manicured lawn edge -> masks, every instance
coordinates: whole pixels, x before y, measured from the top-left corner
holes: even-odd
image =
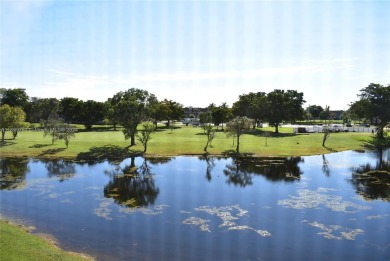
[[[43,260],[48,261],[59,261],[57,260],[69,261],[94,260],[93,258],[85,254],[70,252],[65,251],[59,248],[53,240],[46,239],[40,236],[36,235],[30,233],[29,229],[19,224],[17,224],[11,221],[0,218],[0,260],[14,261],[20,261],[24,260],[33,261],[39,261]]]
[[[0,144],[0,157],[23,157],[46,158],[56,158],[85,161],[91,160],[120,159],[135,156],[157,157],[192,156],[201,156],[205,153],[203,149],[207,140],[201,128],[183,126],[171,130],[164,128],[159,128],[157,132],[153,133],[152,138],[148,144],[148,151],[143,155],[143,148],[139,141],[134,147],[129,147],[130,140],[125,140],[122,131],[105,131],[97,130],[89,132],[80,131],[71,141],[67,149],[62,141],[56,141],[52,146],[50,138],[44,136],[38,132],[21,132],[15,140],[7,139],[5,144]],[[242,135],[240,139],[240,150],[241,156],[253,157],[300,156],[318,155],[342,151],[367,149],[364,145],[374,136],[370,133],[332,133],[326,143],[326,147],[322,147],[322,133],[304,134],[294,134],[291,128],[283,127],[279,136],[274,135],[271,128],[258,129],[255,133]],[[222,131],[218,131],[216,136],[208,150],[208,156],[235,156],[236,142],[229,138]]]

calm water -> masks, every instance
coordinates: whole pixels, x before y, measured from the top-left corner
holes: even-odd
[[[58,239],[63,248],[90,254],[102,260],[390,260],[390,149],[382,152],[345,152],[310,157],[239,160],[228,158],[215,158],[179,157],[167,159],[144,159],[140,157],[117,162],[77,163],[60,160],[0,159],[1,186],[0,197],[1,215],[35,226],[37,233],[49,233]]]

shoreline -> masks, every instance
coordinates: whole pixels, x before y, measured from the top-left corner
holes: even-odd
[[[65,255],[69,255],[73,256],[82,260],[92,261],[96,260],[94,257],[88,254],[80,252],[75,252],[71,250],[66,250],[60,247],[60,243],[52,234],[40,233],[34,233],[34,231],[38,229],[32,225],[27,225],[24,221],[6,216],[0,212],[0,222],[4,222],[8,226],[20,229],[26,236],[29,235],[33,236],[37,241],[43,241],[50,245],[54,250],[59,251]]]
[[[325,153],[291,154],[286,155],[276,154],[271,154],[261,155],[253,153],[239,153],[238,155],[235,153],[226,153],[222,154],[218,153],[189,153],[167,154],[166,155],[162,154],[136,153],[127,155],[124,157],[109,157],[101,158],[91,157],[79,158],[72,156],[50,155],[15,155],[7,153],[1,153],[0,158],[11,158],[24,159],[28,158],[39,159],[62,159],[70,161],[78,162],[101,161],[109,160],[110,161],[123,160],[128,158],[137,157],[142,157],[147,159],[152,158],[163,158],[186,157],[216,157],[227,158],[231,157],[242,158],[280,158],[299,157],[316,156],[320,155],[336,153],[348,151],[371,151],[376,149],[374,148],[362,148],[358,149],[348,148],[341,150],[329,150]]]

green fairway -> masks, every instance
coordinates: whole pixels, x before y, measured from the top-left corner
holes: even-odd
[[[120,130],[114,131],[107,128],[96,128],[90,132],[81,131],[76,133],[74,138],[70,141],[69,148],[66,147],[63,141],[57,141],[52,146],[50,137],[43,137],[43,132],[20,132],[15,140],[11,140],[11,132],[6,132],[6,144],[0,144],[1,156],[52,157],[90,159],[102,159],[110,157],[119,158],[141,153],[143,148],[139,141],[134,147],[129,147],[130,141],[124,139],[124,135]],[[320,154],[338,151],[362,149],[363,143],[373,137],[371,133],[332,133],[326,143],[326,147],[322,147],[322,133],[304,134],[294,134],[291,128],[281,127],[279,137],[273,134],[274,128],[262,128],[251,134],[242,135],[240,141],[240,153],[255,156],[298,156]],[[184,126],[177,126],[172,130],[160,127],[152,135],[146,155],[161,156],[190,155],[201,155],[207,139],[200,127]],[[236,140],[231,137],[227,137],[220,129],[208,150],[211,155],[218,155],[234,153],[236,146]]]
[[[48,261],[53,260],[53,261],[62,260],[72,261],[85,260],[93,260],[93,259],[84,255],[66,252],[60,249],[50,242],[39,237],[26,232],[23,228],[10,223],[4,220],[0,220],[0,260],[9,261],[13,260],[18,261],[26,260],[31,261],[39,261],[44,260]]]

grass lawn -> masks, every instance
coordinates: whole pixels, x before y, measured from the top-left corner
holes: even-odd
[[[67,261],[93,260],[92,258],[79,254],[67,252],[63,251],[47,240],[26,232],[26,229],[8,222],[0,219],[0,260],[9,261],[21,261],[25,260],[32,261],[39,261],[43,260],[48,261],[56,261],[60,260]]]
[[[43,137],[43,132],[20,132],[15,140],[11,140],[11,132],[6,132],[6,143],[0,145],[0,156],[54,157],[88,159],[115,157],[119,158],[142,152],[143,148],[139,141],[135,146],[128,148],[130,141],[125,139],[121,130],[113,131],[107,128],[97,128],[90,132],[80,131],[71,140],[67,149],[63,141],[57,141],[52,146],[50,137]],[[372,138],[372,133],[332,133],[326,143],[326,147],[322,147],[322,133],[306,134],[294,134],[292,128],[281,127],[279,137],[273,134],[274,128],[266,128],[258,129],[255,133],[242,135],[240,139],[240,153],[256,156],[298,156],[320,154],[338,151],[362,149],[364,142]],[[203,149],[206,143],[206,137],[200,127],[184,126],[178,126],[172,130],[161,127],[152,134],[152,138],[149,142],[146,155],[157,156],[194,155],[200,155],[204,153]],[[236,147],[236,141],[232,137],[228,138],[224,132],[218,131],[216,136],[208,150],[210,154],[219,155],[233,153]]]

